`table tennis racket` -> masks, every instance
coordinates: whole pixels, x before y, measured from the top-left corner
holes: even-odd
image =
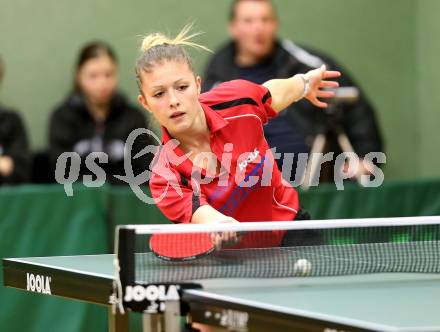
[[[210,234],[206,233],[169,233],[163,234],[157,233],[159,234],[153,234],[150,238],[150,249],[158,258],[169,261],[191,261],[209,254],[215,250],[215,245]]]

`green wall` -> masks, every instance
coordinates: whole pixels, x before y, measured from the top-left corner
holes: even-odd
[[[386,143],[387,155],[386,178],[412,178],[422,176],[439,176],[440,156],[435,155],[437,134],[436,128],[439,118],[436,101],[440,98],[436,88],[440,71],[436,70],[436,51],[440,46],[440,41],[434,37],[440,28],[436,15],[440,9],[440,0],[405,0],[393,1],[371,0],[277,0],[277,4],[282,22],[281,35],[327,52],[337,58],[361,85],[376,108]],[[225,26],[230,1],[200,0],[164,0],[159,2],[146,0],[112,1],[92,0],[32,2],[28,0],[0,1],[0,52],[7,62],[7,76],[0,92],[1,102],[14,107],[24,115],[34,149],[46,147],[47,120],[51,110],[66,94],[71,86],[73,65],[77,51],[84,42],[94,39],[105,39],[113,44],[120,58],[120,86],[134,101],[136,88],[133,76],[133,67],[141,34],[155,30],[175,32],[186,23],[194,21],[197,29],[207,32],[199,40],[209,47],[214,48],[227,37]],[[195,52],[196,64],[201,70],[209,54]]]
[[[440,142],[439,136],[440,114],[439,110],[440,106],[440,95],[438,90],[439,86],[440,78],[439,56],[440,52],[440,21],[438,15],[440,8],[440,1],[436,0],[424,0],[420,2],[418,20],[418,35],[417,33],[418,45],[417,63],[419,79],[418,81],[419,111],[420,130],[419,137],[420,144],[419,163],[418,165],[421,175],[431,177],[438,176],[440,172],[439,144]]]

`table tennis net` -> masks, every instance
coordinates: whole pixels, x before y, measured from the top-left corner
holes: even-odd
[[[265,278],[312,277],[378,273],[440,273],[440,217],[426,219],[414,218],[413,223],[407,218],[377,219],[351,220],[337,220],[332,227],[332,221],[322,222],[323,228],[300,229],[306,222],[294,222],[296,228],[286,230],[284,225],[279,229],[275,226],[270,230],[253,230],[249,229],[229,232],[238,236],[238,241],[233,244],[229,244],[217,249],[203,257],[190,261],[179,262],[165,261],[157,257],[149,248],[149,239],[154,230],[146,232],[144,228],[135,229],[134,241],[129,254],[132,260],[131,269],[136,282],[145,283],[178,282],[215,278]],[[309,225],[320,226],[319,222],[309,221]],[[185,225],[178,226],[175,231],[181,231]],[[206,229],[210,234],[219,232]]]

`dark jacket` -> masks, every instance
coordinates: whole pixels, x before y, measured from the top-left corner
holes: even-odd
[[[203,91],[208,90],[220,82],[241,78],[261,84],[270,79],[277,78],[287,78],[299,73],[304,73],[325,63],[329,69],[338,70],[343,74],[339,80],[340,86],[350,86],[359,87],[350,77],[346,70],[341,68],[335,61],[320,52],[299,46],[288,40],[277,41],[273,54],[258,65],[248,68],[241,68],[234,63],[235,53],[235,46],[233,42],[229,42],[215,53],[207,65],[204,78]],[[301,100],[284,111],[276,118],[271,120],[264,128],[266,137],[271,147],[276,147],[278,153],[292,152],[296,154],[302,152],[309,152],[315,135],[325,130],[328,121],[334,118],[326,116],[326,112],[314,106],[306,100]],[[381,137],[373,109],[366,97],[361,91],[360,98],[354,105],[341,107],[339,123],[341,127],[347,134],[356,153],[361,157],[370,152],[382,152],[383,148]],[[333,146],[330,151],[338,153],[337,148]]]
[[[14,163],[14,170],[10,176],[6,177],[0,175],[0,184],[16,184],[26,182],[29,180],[31,159],[26,131],[23,122],[18,114],[18,113],[0,107],[0,156],[7,156],[11,157]]]
[[[50,122],[49,149],[52,171],[55,171],[58,156],[64,152],[77,152],[81,158],[80,175],[94,175],[85,165],[85,159],[92,152],[105,152],[108,156],[108,163],[99,163],[95,161],[106,173],[106,182],[118,184],[122,182],[113,175],[125,175],[124,162],[124,146],[129,135],[134,129],[148,127],[147,120],[144,113],[132,105],[120,94],[115,95],[111,103],[109,115],[104,123],[97,123],[92,117],[87,107],[83,96],[78,93],[73,93],[53,112]],[[157,145],[150,136],[145,134],[136,138],[132,153],[131,165],[135,175],[149,169],[149,165],[152,158],[151,153],[140,158],[133,159],[134,155],[147,145]],[[83,181],[82,177],[77,181]]]

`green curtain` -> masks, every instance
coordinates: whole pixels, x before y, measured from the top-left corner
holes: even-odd
[[[74,196],[67,197],[61,185],[0,188],[0,254],[2,258],[11,257],[75,255],[88,254],[99,254],[111,252],[115,226],[121,224],[168,223],[156,206],[142,203],[128,187],[119,187],[87,188],[83,186],[74,186]],[[440,215],[440,180],[386,183],[378,188],[360,188],[354,184],[347,184],[344,191],[338,191],[331,185],[323,185],[305,192],[300,191],[301,206],[308,210],[314,219],[434,215]],[[0,311],[0,326],[7,327],[11,331],[105,331],[107,312],[105,307],[36,294],[28,294],[22,291],[0,287],[0,295],[3,305]],[[135,331],[140,330],[139,318],[136,314],[130,323]],[[145,194],[149,194],[148,188],[144,188]],[[2,275],[0,281],[3,285]]]
[[[352,183],[345,184],[345,189],[341,191],[336,190],[334,185],[328,184],[312,189],[308,191],[299,193],[302,206],[309,211],[313,219],[359,218],[388,217],[394,217],[440,215],[440,180],[426,180],[422,181],[398,182],[388,182],[377,188],[361,188],[357,185]]]
[[[0,193],[0,254],[2,258],[9,257],[45,256],[91,254],[104,253],[107,249],[106,239],[101,235],[106,233],[105,215],[106,207],[106,198],[103,191],[80,187],[75,189],[75,195],[67,198],[60,186],[35,187],[27,186],[14,188],[1,188]],[[21,291],[0,287],[0,297],[3,303],[0,313],[0,326],[7,327],[8,331],[104,331],[106,326],[106,309],[95,305],[35,294],[27,294]],[[3,273],[0,279],[3,285]]]

